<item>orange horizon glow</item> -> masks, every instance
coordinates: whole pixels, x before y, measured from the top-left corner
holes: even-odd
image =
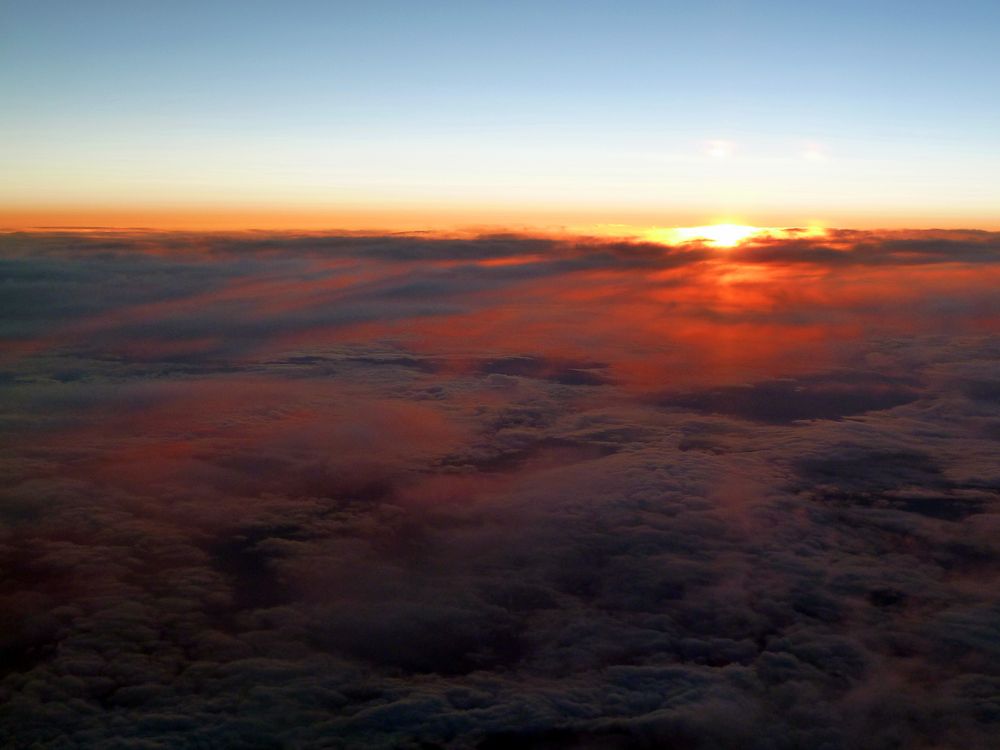
[[[685,211],[623,211],[581,208],[518,210],[510,208],[421,206],[417,205],[387,208],[357,207],[246,208],[124,207],[0,208],[0,231],[143,230],[178,231],[282,231],[415,232],[475,234],[499,232],[626,237],[670,244],[704,239],[716,247],[730,246],[757,233],[785,237],[793,227],[799,236],[817,236],[820,227],[868,230],[935,229],[957,230],[964,229],[1000,230],[1000,219],[985,220],[971,216],[916,217],[881,213],[877,215],[783,216],[768,214],[726,220]]]
[[[720,222],[712,224],[692,227],[654,227],[640,231],[640,237],[645,240],[669,245],[691,243],[704,243],[715,248],[731,248],[756,239],[784,239],[825,236],[826,229],[815,224],[806,228],[764,227],[728,222]]]

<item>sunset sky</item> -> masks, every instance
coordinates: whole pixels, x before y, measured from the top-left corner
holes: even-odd
[[[0,11],[0,174],[0,226],[81,224],[227,228],[259,227],[448,228],[467,226],[701,225],[723,221],[769,226],[1000,227],[1000,105],[993,93],[1000,78],[1000,5],[990,0],[797,2],[464,2],[130,2],[4,2]]]
[[[77,750],[998,750],[1000,709],[1000,0],[708,0],[704,2],[109,0],[0,0],[0,749]]]

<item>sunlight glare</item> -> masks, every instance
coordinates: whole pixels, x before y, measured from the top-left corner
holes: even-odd
[[[768,229],[749,225],[726,223],[691,227],[653,228],[644,232],[644,238],[656,242],[667,244],[678,244],[692,242],[703,242],[715,247],[733,247],[755,235],[768,232]]]
[[[817,223],[811,223],[806,227],[764,227],[737,223],[722,222],[690,227],[666,227],[660,226],[638,227],[621,224],[602,224],[573,228],[582,234],[634,239],[666,245],[703,244],[717,248],[734,248],[748,241],[772,239],[798,239],[822,237],[827,234],[826,228]]]

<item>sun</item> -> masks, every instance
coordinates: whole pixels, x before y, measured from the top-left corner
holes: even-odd
[[[748,241],[763,241],[769,239],[799,239],[825,237],[828,229],[818,223],[811,223],[806,227],[768,227],[726,222],[713,224],[689,227],[631,226],[624,224],[601,224],[575,228],[579,233],[633,239],[665,245],[681,245],[690,243],[724,249],[736,247]]]
[[[765,230],[756,226],[727,223],[675,229],[679,241],[688,241],[703,240],[717,247],[734,247],[746,239]]]
[[[690,242],[703,242],[715,247],[734,247],[752,236],[768,232],[766,228],[740,224],[726,223],[715,224],[691,227],[658,228],[650,230],[646,233],[646,238],[653,241],[669,244],[676,244]]]

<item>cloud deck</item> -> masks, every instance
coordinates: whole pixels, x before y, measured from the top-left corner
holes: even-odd
[[[0,237],[1,431],[0,744],[15,747],[271,748],[328,747],[886,748],[990,747],[1000,729],[1000,327],[1000,235],[982,232],[833,232],[823,238],[767,239],[727,251],[579,238],[117,233],[11,233]]]

